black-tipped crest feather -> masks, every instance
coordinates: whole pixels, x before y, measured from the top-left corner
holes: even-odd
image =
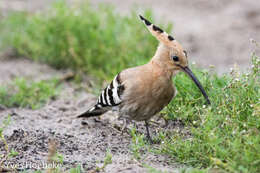
[[[144,16],[139,15],[140,19],[144,21],[147,26],[150,26],[152,23],[143,17]]]
[[[153,24],[142,16],[143,15],[139,15],[140,18],[145,24],[150,31],[159,41],[164,42],[167,46],[167,44],[171,44],[171,42],[175,40],[174,37],[173,37],[165,32],[159,27]],[[163,35],[160,35],[161,34]]]
[[[153,24],[153,30],[159,32],[159,33],[163,33],[164,31],[160,28],[157,26]]]

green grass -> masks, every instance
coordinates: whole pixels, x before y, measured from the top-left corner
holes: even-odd
[[[133,12],[130,16],[123,17],[115,13],[113,8],[107,5],[102,5],[97,9],[91,8],[88,3],[79,4],[74,7],[69,7],[62,1],[54,4],[49,11],[31,15],[24,13],[18,13],[11,15],[2,22],[3,32],[5,37],[4,41],[17,50],[19,54],[26,56],[35,60],[47,63],[56,68],[71,68],[80,74],[87,73],[97,77],[102,80],[106,79],[110,79],[124,68],[147,62],[153,54],[157,44],[156,39],[151,36],[148,31],[140,20],[137,14]],[[144,15],[151,18],[152,14],[147,10]],[[169,32],[172,29],[170,24],[166,27]]]
[[[34,82],[29,82],[22,78],[16,78],[11,84],[4,86],[0,86],[0,104],[5,106],[8,107],[24,107],[34,109],[40,108],[42,106],[49,100],[57,95],[58,90],[57,89],[57,80],[44,81]]]
[[[214,167],[221,171],[234,172],[260,172],[260,100],[259,57],[253,55],[253,66],[248,74],[241,73],[236,68],[232,73],[219,76],[209,71],[192,68],[209,95],[212,105],[208,106],[200,92],[190,79],[183,73],[178,74],[174,80],[178,90],[177,96],[164,111],[168,119],[181,120],[190,131],[191,137],[187,139],[187,135],[176,133],[169,138],[162,134],[157,137],[164,142],[155,149],[171,156],[176,161],[195,168],[185,172],[206,172]],[[12,46],[22,55],[51,65],[57,68],[69,68],[80,74],[90,74],[102,80],[108,80],[124,68],[145,63],[152,57],[158,43],[150,34],[134,12],[130,16],[122,17],[113,12],[113,8],[105,6],[95,9],[86,4],[75,7],[67,7],[62,1],[55,4],[51,10],[32,15],[24,13],[14,14],[2,21],[5,44]],[[140,159],[143,151],[149,152],[153,150],[147,150],[147,145],[143,140],[143,136],[136,136],[134,131],[132,132],[133,140],[132,151],[135,158]],[[29,105],[35,102],[28,101],[31,95],[37,93],[25,89],[20,96],[14,96],[15,100],[26,100],[27,104],[20,104],[24,101],[18,101],[19,105]],[[5,98],[0,101],[13,105],[18,103]],[[152,13],[147,11],[144,16],[152,19]],[[167,30],[171,31],[171,25],[167,26]]]
[[[212,75],[207,72],[200,71],[196,71],[197,75],[206,89],[213,105],[208,106],[204,105],[205,101],[201,94],[194,84],[182,73],[175,78],[175,82],[179,91],[177,96],[167,108],[166,113],[170,119],[181,119],[190,129],[192,137],[188,139],[180,134],[176,134],[169,139],[164,139],[164,143],[159,150],[169,155],[179,162],[199,168],[212,167],[216,166],[227,171],[234,172],[260,172],[260,92],[260,58],[253,54],[253,65],[250,73],[244,74],[240,74],[239,70],[235,69],[229,74],[222,76]]]
[[[132,127],[130,131],[130,134],[132,138],[132,144],[130,146],[132,154],[137,161],[144,160],[145,160],[146,156],[145,153],[149,152],[150,148],[146,143],[144,134],[138,134],[136,128],[137,127]]]

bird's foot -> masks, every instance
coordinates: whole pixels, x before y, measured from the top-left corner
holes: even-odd
[[[161,141],[158,139],[151,138],[150,136],[146,136],[145,139],[145,141],[149,144],[160,144]]]
[[[121,118],[123,121],[123,125],[121,129],[120,127],[120,132],[121,130],[122,134],[124,133],[128,133],[129,135],[129,131],[132,129],[130,127],[129,129],[129,124],[133,123],[134,127],[137,127],[135,123],[129,119],[127,118]]]
[[[150,144],[154,144],[156,142],[151,138],[149,130],[149,125],[148,121],[145,121],[145,125],[147,133],[146,138],[146,139]]]
[[[127,132],[127,129],[129,122],[127,119],[123,119],[123,125],[121,129],[121,133]]]
[[[131,129],[129,126],[130,123],[132,123],[132,121],[128,119],[122,118],[118,119],[121,120],[123,120],[123,124],[121,124],[117,123],[113,124],[113,128],[118,131],[122,133],[121,134],[127,133],[125,134],[130,134],[129,132]]]
[[[154,144],[155,141],[149,136],[146,136],[145,140],[150,144]]]

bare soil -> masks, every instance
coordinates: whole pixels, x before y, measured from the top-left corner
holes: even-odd
[[[41,168],[42,163],[47,163],[48,153],[48,144],[50,140],[54,140],[57,145],[57,152],[64,156],[62,167],[64,171],[76,166],[80,165],[85,172],[92,171],[103,165],[104,160],[107,150],[110,150],[112,154],[112,163],[107,166],[103,172],[146,172],[147,168],[143,165],[146,164],[156,169],[171,172],[177,172],[182,165],[177,164],[172,159],[165,155],[160,155],[145,151],[144,150],[143,157],[140,161],[136,160],[131,149],[132,139],[128,133],[121,133],[117,127],[122,127],[122,123],[113,112],[109,112],[99,118],[92,118],[84,120],[75,118],[78,114],[84,111],[96,102],[96,96],[89,94],[84,91],[77,89],[73,83],[64,83],[59,97],[54,100],[49,101],[45,106],[37,110],[26,109],[22,108],[6,108],[2,107],[0,110],[0,123],[9,115],[11,115],[11,123],[4,131],[5,137],[9,146],[9,148],[19,152],[19,154],[5,162],[5,164],[20,164],[19,171],[23,170],[21,165],[37,165]],[[17,77],[21,77],[32,80],[46,79],[62,76],[63,72],[57,71],[51,68],[46,65],[42,65],[23,58],[1,58],[0,65],[1,72],[0,81],[3,84]],[[161,130],[172,132],[184,129],[182,124],[178,122],[170,122],[167,128],[163,128],[164,122],[158,125],[151,125],[151,131],[154,136]],[[143,123],[137,123],[139,133],[145,133]],[[0,155],[5,154],[4,145],[1,140],[0,145]],[[156,144],[151,147],[157,148]],[[39,169],[35,167],[31,169]]]

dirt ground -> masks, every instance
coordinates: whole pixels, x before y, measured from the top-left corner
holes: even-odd
[[[77,119],[76,116],[80,113],[84,111],[96,102],[96,97],[83,91],[79,90],[71,83],[64,83],[60,95],[57,99],[50,101],[47,105],[40,109],[36,110],[17,108],[1,108],[0,113],[0,122],[9,115],[11,115],[11,123],[4,132],[9,147],[19,152],[19,156],[9,159],[9,163],[23,164],[27,163],[40,165],[42,162],[47,162],[48,150],[48,141],[54,139],[57,144],[57,151],[64,156],[63,168],[66,169],[74,167],[78,165],[82,165],[85,171],[89,171],[93,170],[98,166],[102,166],[108,148],[112,154],[112,163],[105,168],[104,172],[143,172],[147,169],[140,163],[145,163],[154,168],[165,171],[174,172],[182,166],[175,163],[169,157],[162,155],[158,155],[151,153],[147,153],[145,159],[140,162],[134,159],[130,146],[132,141],[130,135],[126,133],[122,133],[116,128],[122,126],[122,122],[118,120],[116,114],[110,112],[101,117],[100,119],[92,118],[85,120]],[[7,74],[0,76],[2,85],[12,78],[21,77],[34,80],[45,79],[62,76],[62,72],[56,71],[45,65],[42,65],[23,58],[2,58],[0,64],[1,74]],[[182,124],[176,123],[163,129],[173,131],[183,129]],[[153,134],[162,129],[160,126],[152,125],[151,128]],[[144,133],[144,127],[142,123],[138,123],[138,131]],[[2,142],[0,144],[0,154],[4,154],[4,146]],[[12,70],[9,69],[16,64],[16,68]],[[29,69],[28,71],[21,69]]]
[[[122,125],[116,119],[116,114],[110,112],[106,114],[99,119],[80,120],[75,118],[76,115],[85,110],[95,103],[96,97],[84,91],[78,89],[71,83],[65,83],[62,89],[59,97],[51,101],[41,109],[35,110],[16,108],[6,109],[0,106],[0,123],[10,113],[12,121],[8,128],[4,131],[9,147],[19,151],[19,155],[9,160],[14,163],[22,164],[26,162],[35,163],[39,163],[47,160],[48,150],[48,141],[53,138],[57,143],[57,149],[64,157],[63,167],[66,169],[81,164],[87,172],[93,170],[98,166],[102,166],[105,156],[106,150],[110,149],[112,156],[112,163],[105,168],[104,172],[145,172],[147,169],[138,161],[134,159],[131,149],[132,139],[127,133],[121,134],[115,127],[115,125]],[[227,1],[223,0],[214,1],[200,0],[193,1],[183,0],[150,1],[146,0],[141,1],[135,0],[130,1],[110,0],[91,1],[90,2],[95,5],[100,2],[107,2],[114,5],[116,10],[123,15],[127,15],[130,11],[132,5],[137,4],[140,13],[146,8],[151,8],[154,12],[156,21],[161,20],[174,22],[174,31],[173,35],[182,43],[188,52],[191,60],[204,67],[211,65],[216,66],[216,70],[221,73],[227,71],[235,62],[243,69],[249,66],[250,54],[256,47],[249,42],[250,37],[260,42],[260,5],[258,0],[231,0]],[[7,83],[16,77],[23,77],[34,80],[48,79],[61,76],[66,72],[54,70],[46,65],[33,62],[29,60],[17,57],[11,57],[6,54],[0,57],[0,85]],[[54,0],[1,0],[0,5],[1,15],[5,15],[11,10],[20,10],[35,11],[47,7]],[[184,166],[176,163],[171,159],[163,155],[157,155],[150,152],[141,162],[160,170],[172,172],[178,172],[179,168]],[[182,125],[176,122],[171,122],[173,123],[163,130],[177,131],[185,129]],[[162,127],[154,125],[151,127],[153,135]],[[144,127],[142,123],[138,125],[140,132],[144,132]],[[0,155],[4,153],[3,143],[0,143]]]

